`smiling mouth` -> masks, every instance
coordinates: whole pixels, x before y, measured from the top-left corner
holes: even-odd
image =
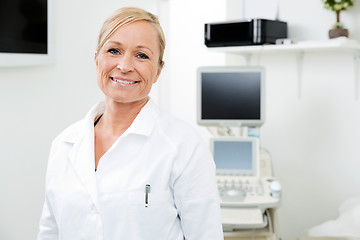
[[[118,83],[124,84],[131,85],[138,83],[138,81],[129,81],[118,79],[111,77],[110,78],[111,80],[117,83]]]

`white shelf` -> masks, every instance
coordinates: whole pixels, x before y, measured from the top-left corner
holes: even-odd
[[[303,66],[303,55],[308,52],[328,51],[337,51],[348,52],[353,55],[354,61],[355,95],[356,101],[359,97],[359,86],[360,88],[359,75],[360,51],[360,45],[357,41],[349,39],[344,37],[322,41],[305,41],[294,44],[274,45],[257,45],[247,46],[225,47],[215,47],[207,48],[211,51],[214,51],[242,55],[245,59],[247,64],[249,64],[251,54],[260,54],[271,53],[288,52],[297,54],[298,83],[298,97],[301,97],[302,74]]]
[[[360,44],[353,40],[348,39],[344,38],[340,38],[338,39],[333,39],[325,41],[305,41],[294,44],[274,45],[258,45],[248,46],[226,47],[215,47],[207,48],[211,51],[216,51],[228,53],[245,54],[257,53],[262,52],[277,52],[281,51],[288,52],[298,52],[321,51],[326,51],[335,50],[357,52],[355,51],[360,51]]]

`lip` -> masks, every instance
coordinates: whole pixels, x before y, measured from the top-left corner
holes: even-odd
[[[110,77],[111,81],[122,86],[130,86],[134,85],[138,83],[139,82],[128,78],[120,77],[112,76],[114,77]]]

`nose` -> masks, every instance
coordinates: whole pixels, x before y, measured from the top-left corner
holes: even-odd
[[[130,54],[125,54],[120,58],[119,59],[117,67],[121,72],[125,73],[133,70],[134,68],[133,64],[133,60]]]

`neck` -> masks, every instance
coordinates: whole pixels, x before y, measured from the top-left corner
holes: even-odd
[[[104,114],[99,123],[99,127],[106,130],[111,135],[115,137],[121,136],[130,126],[141,110],[145,105],[148,102],[149,98],[144,99],[136,102],[126,103],[116,102],[112,100],[107,98],[105,101],[105,105],[106,105]]]

